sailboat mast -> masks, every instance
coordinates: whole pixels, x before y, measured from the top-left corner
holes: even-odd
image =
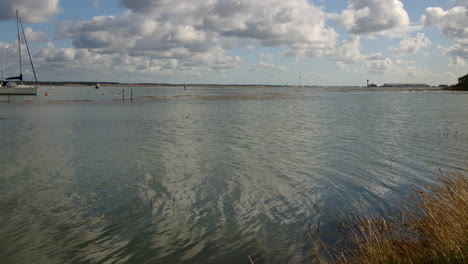
[[[27,50],[29,58],[33,72],[36,84],[38,84],[38,83],[34,66],[32,60],[31,54],[29,48],[29,47],[26,36],[21,19],[19,16],[18,16],[21,27],[21,30],[23,35]]]
[[[19,60],[19,64],[20,76],[22,76],[22,68],[21,51],[21,41],[19,25],[19,13],[17,9],[16,11],[17,28],[18,42],[18,48]],[[21,80],[21,84],[23,84],[22,78]]]
[[[2,82],[6,80],[4,64],[3,55],[4,54],[0,53],[1,68],[2,70]]]

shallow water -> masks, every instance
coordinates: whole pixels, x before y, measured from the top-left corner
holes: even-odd
[[[324,88],[219,88],[189,87],[187,91],[180,87],[103,87],[97,90],[92,87],[41,87],[38,97],[0,97],[0,254],[0,263],[249,263],[248,255],[257,263],[293,263],[310,262],[310,246],[307,240],[307,224],[321,222],[321,238],[333,244],[341,236],[332,230],[334,225],[351,214],[387,212],[396,208],[400,198],[407,196],[412,188],[431,183],[439,170],[463,169],[468,158],[468,93],[421,91]],[[133,101],[122,99],[122,89],[128,99],[132,88]]]

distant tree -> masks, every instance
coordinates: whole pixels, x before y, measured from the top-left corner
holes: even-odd
[[[454,85],[444,88],[443,88],[444,90],[459,91],[468,91],[468,74],[467,74],[459,78],[458,79],[458,84]]]
[[[458,79],[458,83],[461,85],[468,85],[468,74],[467,74],[463,76],[459,78]]]

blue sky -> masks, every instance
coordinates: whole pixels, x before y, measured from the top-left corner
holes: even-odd
[[[215,0],[103,0],[5,0],[0,3],[0,55],[7,75],[17,74],[15,9],[19,9],[40,81],[96,81],[192,83],[306,85],[365,85],[367,79],[379,85],[388,82],[426,83],[432,85],[456,83],[458,77],[468,73],[468,0],[385,0]],[[30,70],[26,70],[25,77],[31,79]]]

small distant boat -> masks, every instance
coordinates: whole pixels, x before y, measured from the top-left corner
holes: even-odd
[[[0,86],[0,95],[37,95],[38,88],[39,88],[37,79],[34,67],[28,45],[25,33],[20,19],[18,10],[16,11],[17,23],[18,46],[19,62],[19,72],[20,72],[19,76],[12,77],[6,78],[4,80]],[[24,38],[29,57],[31,65],[34,75],[36,85],[25,85],[23,82],[22,64],[21,49],[21,35],[22,34]],[[21,26],[21,33],[20,28]]]
[[[95,88],[95,89],[99,89],[100,88],[100,84],[97,82],[96,81]]]

